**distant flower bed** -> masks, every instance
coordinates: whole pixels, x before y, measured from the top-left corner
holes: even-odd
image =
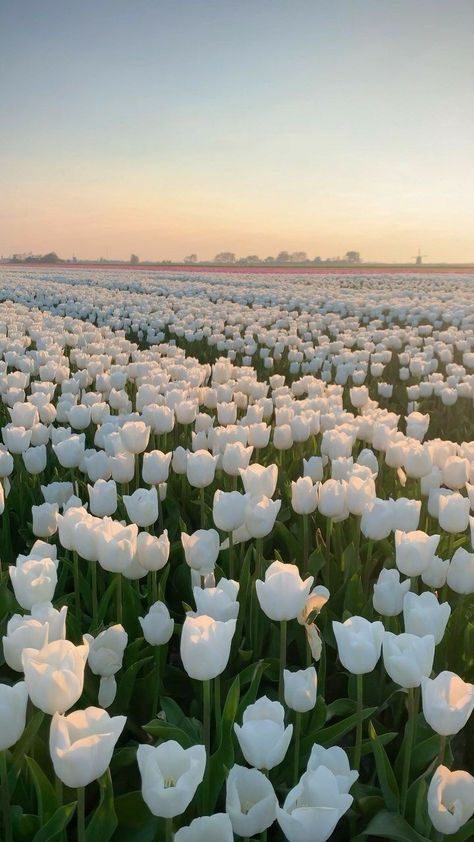
[[[474,277],[438,275],[297,275],[186,273],[69,270],[63,265],[56,270],[0,269],[0,558],[0,749],[2,842],[172,842],[375,840],[468,842],[474,835],[472,716],[474,696]]]

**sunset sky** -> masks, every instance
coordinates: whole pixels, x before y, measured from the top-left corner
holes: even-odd
[[[62,257],[105,258],[179,259],[194,251],[202,260],[224,250],[264,257],[284,249],[307,251],[309,255],[334,256],[356,248],[365,260],[407,261],[421,248],[430,261],[474,261],[474,0],[159,0],[0,0],[0,253],[57,251]]]

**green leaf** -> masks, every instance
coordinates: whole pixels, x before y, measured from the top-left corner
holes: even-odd
[[[474,837],[474,818],[468,822],[455,834],[449,836],[450,842],[470,842]]]
[[[215,753],[211,755],[209,762],[209,784],[210,812],[213,812],[221,789],[225,780],[226,772],[234,763],[233,728],[239,706],[240,690],[240,683],[239,676],[236,676],[228,692],[222,715],[221,738],[219,746]]]
[[[76,809],[77,802],[72,802],[59,807],[50,818],[35,835],[32,842],[53,842],[62,831],[64,830],[71,820]]]
[[[376,765],[377,775],[380,785],[386,806],[389,810],[395,812],[399,810],[400,796],[399,789],[395,775],[385,750],[379,739],[372,722],[370,721],[368,731]]]
[[[12,761],[8,776],[11,791],[13,791],[15,783],[20,773],[22,763],[32,744],[40,728],[45,716],[44,712],[37,710],[28,721],[20,740],[16,744],[12,757]]]
[[[118,823],[114,805],[114,797],[113,788],[110,770],[108,769],[99,780],[100,792],[100,802],[87,826],[85,836],[86,842],[109,842],[114,833]]]
[[[36,761],[30,757],[25,757],[26,761],[35,789],[38,805],[38,812],[41,824],[44,825],[56,812],[59,805],[57,796],[53,786],[44,773]]]
[[[402,816],[396,813],[386,812],[379,812],[371,821],[365,830],[361,832],[360,836],[376,836],[380,840],[394,840],[397,842],[429,842],[428,838],[417,833]]]
[[[137,661],[129,667],[119,680],[116,698],[114,701],[114,709],[125,711],[129,710],[131,699],[133,693],[135,682],[140,671],[145,665],[153,661],[153,656],[148,656]]]
[[[155,719],[143,726],[143,730],[150,734],[157,739],[166,740],[174,739],[184,748],[188,748],[197,742],[182,729],[175,725],[164,720],[159,719]]]
[[[114,842],[153,842],[156,837],[157,829],[159,820],[152,815],[143,800],[141,791],[133,791],[115,798],[115,808],[118,820],[118,826],[114,836]],[[96,842],[100,842],[99,838]]]
[[[316,742],[325,747],[328,747],[336,743],[346,734],[355,728],[357,723],[357,714],[354,714],[329,727],[327,727],[303,739],[301,743],[301,749],[302,753],[310,750],[313,743]],[[378,709],[373,707],[363,710],[362,719],[364,720],[370,717]]]

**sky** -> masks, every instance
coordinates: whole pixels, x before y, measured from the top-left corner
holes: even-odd
[[[224,250],[267,257],[285,249],[330,258],[357,249],[365,260],[410,261],[420,248],[427,261],[474,262],[474,0],[173,0],[0,0],[0,253],[57,251],[61,257],[128,259],[133,251],[143,260],[181,259],[190,252],[205,260]]]

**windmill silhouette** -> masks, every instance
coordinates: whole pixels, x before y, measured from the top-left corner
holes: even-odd
[[[423,258],[427,257],[427,255],[422,255],[419,248],[418,253],[416,256],[412,256],[415,261],[415,265],[420,266],[422,265],[422,262]]]

